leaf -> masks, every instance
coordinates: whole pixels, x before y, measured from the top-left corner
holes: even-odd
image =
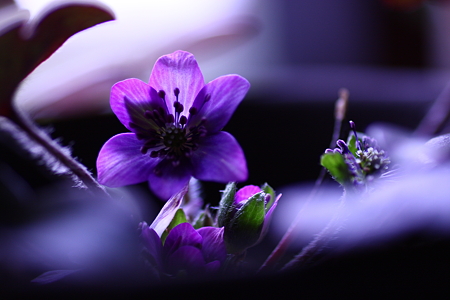
[[[248,230],[258,229],[264,221],[265,213],[264,207],[264,203],[265,193],[259,192],[251,197],[239,210],[235,215],[231,221],[231,227],[238,228]]]
[[[225,226],[225,238],[228,250],[232,253],[239,253],[252,246],[259,240],[265,217],[265,207],[264,202],[265,196],[265,192],[259,192],[251,197],[236,213],[230,222],[229,226]]]
[[[265,210],[267,214],[267,212],[273,204],[275,200],[276,196],[274,189],[269,185],[266,183],[264,183],[264,184],[261,188],[263,192],[270,195],[270,199],[268,203],[267,202]]]
[[[0,60],[0,83],[3,87],[0,90],[0,115],[10,116],[12,108],[11,102],[15,91],[21,81],[29,74],[41,63],[48,58],[70,37],[76,33],[93,26],[114,19],[113,13],[108,8],[96,2],[84,1],[71,2],[60,2],[50,5],[34,20],[30,23],[26,23],[30,16],[22,11],[16,12],[9,21],[3,23],[0,29],[0,47],[1,51]]]
[[[230,214],[234,206],[234,202],[236,191],[236,184],[233,182],[229,182],[231,183],[228,183],[225,189],[222,194],[222,197],[219,204],[218,221],[218,227],[223,227],[228,222],[230,218]]]
[[[321,156],[321,165],[327,169],[336,181],[343,185],[350,179],[350,174],[348,170],[348,167],[344,160],[343,156],[339,153],[326,153]]]
[[[356,138],[354,134],[351,134],[348,139],[347,145],[349,149],[349,151],[355,156],[356,154],[357,149],[358,151],[356,144]]]

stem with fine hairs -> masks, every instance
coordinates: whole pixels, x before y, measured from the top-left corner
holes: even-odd
[[[298,224],[302,217],[305,210],[309,205],[311,201],[316,195],[323,180],[326,174],[325,168],[322,168],[313,188],[303,206],[298,213],[288,229],[278,244],[260,268],[258,272],[264,272],[273,269],[277,263],[285,253],[294,238],[294,234],[297,230]],[[335,111],[334,116],[335,120],[332,139],[331,138],[330,147],[334,147],[336,142],[339,138],[343,121],[345,119],[348,103],[349,93],[347,89],[341,89],[339,92],[339,97],[335,104]]]
[[[102,196],[109,196],[105,189],[95,180],[86,168],[86,167],[77,161],[62,149],[60,145],[51,139],[46,133],[41,130],[25,115],[15,107],[13,107],[10,119],[18,126],[33,140],[44,148],[49,153],[63,165],[69,169],[71,173],[79,179],[86,187],[90,191],[94,194]]]

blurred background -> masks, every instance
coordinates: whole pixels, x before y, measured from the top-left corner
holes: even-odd
[[[195,0],[137,1],[103,0],[103,4],[111,8],[117,20],[98,25],[73,36],[51,57],[37,68],[21,85],[15,96],[16,104],[30,115],[64,145],[71,147],[74,155],[95,174],[95,161],[101,147],[112,135],[127,131],[111,112],[109,106],[109,89],[115,82],[132,77],[147,81],[156,58],[179,49],[193,52],[207,82],[221,75],[236,73],[248,79],[252,87],[225,129],[236,137],[246,154],[250,175],[247,184],[261,185],[266,181],[278,191],[295,184],[314,181],[320,172],[319,157],[329,145],[333,128],[334,103],[341,88],[347,88],[351,94],[347,117],[355,122],[360,132],[373,122],[388,122],[413,130],[450,80],[450,1],[369,0],[263,0],[225,0],[221,1]],[[40,188],[55,179],[49,176],[30,175],[30,161],[15,171],[30,182],[32,188]],[[16,0],[17,8],[29,10],[33,19],[52,1],[37,0]],[[217,204],[223,184],[204,183],[206,200]],[[131,188],[142,193],[149,193],[145,183]],[[147,208],[142,217],[149,221],[155,210]],[[347,135],[348,127],[344,125],[343,136]]]
[[[315,178],[319,170],[319,157],[330,141],[332,131],[334,102],[341,87],[350,90],[350,102],[347,117],[355,121],[359,130],[363,131],[367,125],[375,121],[388,121],[411,129],[416,126],[434,99],[439,95],[450,77],[450,47],[449,26],[450,4],[444,1],[344,0],[340,1],[328,0],[277,1],[229,0],[217,3],[205,0],[187,1],[106,1],[101,1],[114,11],[117,20],[99,25],[74,35],[49,59],[39,66],[23,83],[16,96],[16,103],[41,123],[55,128],[52,136],[62,138],[63,144],[72,146],[75,155],[95,173],[95,160],[99,149],[109,137],[125,130],[109,110],[109,90],[113,83],[124,79],[134,77],[147,81],[154,63],[159,56],[181,49],[195,54],[207,82],[221,75],[235,73],[246,77],[252,84],[251,90],[225,129],[235,135],[246,153],[250,172],[249,183],[261,184],[266,181],[276,187]],[[51,1],[19,0],[15,2],[20,8],[29,9],[33,18]]]

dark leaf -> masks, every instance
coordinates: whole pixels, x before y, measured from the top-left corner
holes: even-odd
[[[29,18],[28,12],[18,11],[2,24],[0,30],[0,82],[2,86],[0,90],[0,115],[10,116],[11,112],[11,104],[14,93],[20,82],[29,74],[41,63],[48,58],[70,37],[78,32],[103,22],[109,21],[114,19],[112,12],[104,6],[100,6],[99,2],[80,1],[69,3],[58,3],[50,6],[38,17],[30,23],[26,23]]]
[[[326,153],[321,156],[321,165],[327,169],[336,181],[342,184],[349,180],[350,176],[347,164],[346,164],[342,155],[338,153]]]

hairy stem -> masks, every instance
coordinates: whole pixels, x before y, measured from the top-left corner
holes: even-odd
[[[314,186],[305,203],[278,244],[260,268],[258,272],[264,272],[273,269],[277,263],[285,253],[294,238],[294,234],[297,230],[298,224],[302,217],[305,210],[311,201],[316,195],[323,180],[326,174],[326,169],[322,167],[320,174],[315,182]],[[349,93],[347,89],[341,89],[339,92],[339,97],[335,104],[335,110],[334,117],[335,121],[334,125],[333,134],[330,144],[331,148],[335,147],[335,143],[339,138],[343,121],[345,117],[347,109]]]
[[[322,250],[335,235],[339,228],[341,223],[342,217],[342,210],[344,206],[345,200],[345,195],[343,195],[340,202],[339,206],[333,217],[321,232],[297,255],[288,263],[280,271],[287,271],[296,268],[304,266],[311,261],[312,258]]]
[[[71,171],[73,175],[77,177],[92,193],[104,196],[109,196],[105,189],[95,180],[86,168],[86,167],[77,161],[72,157],[57,143],[50,138],[45,132],[40,129],[26,116],[14,107],[11,118],[10,119],[14,122],[33,140],[45,149],[56,159]]]
[[[439,133],[443,128],[446,123],[450,118],[450,81],[437,98],[414,132],[415,135],[433,135]]]

